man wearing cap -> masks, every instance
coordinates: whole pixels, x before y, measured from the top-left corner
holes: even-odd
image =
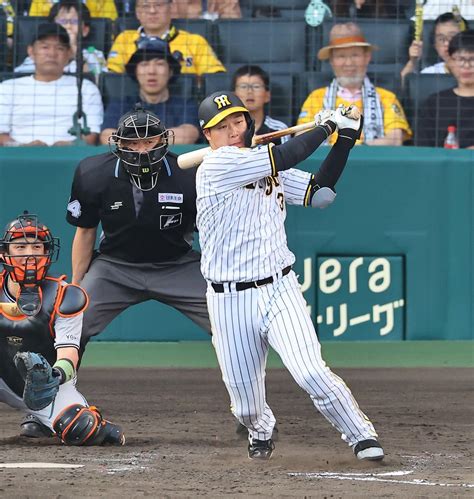
[[[381,87],[375,87],[367,76],[367,68],[370,62],[372,50],[378,49],[366,40],[359,27],[355,23],[335,24],[330,33],[330,41],[328,46],[322,48],[318,53],[318,59],[323,60],[329,60],[335,76],[329,86],[316,89],[308,96],[303,105],[298,120],[298,124],[306,123],[312,121],[315,114],[323,109],[333,109],[342,104],[347,106],[353,104],[357,105],[361,109],[364,116],[363,134],[359,142],[368,145],[380,145],[401,146],[404,141],[413,136],[402,107],[395,94]],[[335,133],[329,140],[330,145],[335,142]]]
[[[149,41],[143,48],[136,51],[126,66],[126,71],[139,85],[138,95],[128,95],[123,98],[112,100],[106,109],[101,135],[101,144],[107,144],[110,135],[114,133],[120,116],[133,107],[136,102],[140,101],[144,107],[158,116],[166,128],[174,133],[175,143],[180,144],[194,144],[199,136],[197,112],[197,107],[193,100],[171,94],[169,83],[179,76],[181,67],[178,60],[170,54],[168,44],[161,40]]]
[[[73,124],[73,116],[77,108],[77,82],[73,76],[63,75],[63,70],[70,58],[70,47],[69,36],[63,27],[55,23],[46,23],[39,25],[35,40],[28,47],[28,54],[35,63],[35,74],[21,78],[6,80],[0,84],[0,145],[23,145],[34,146],[69,145],[76,138],[68,132]],[[100,92],[92,82],[84,80],[82,84],[82,102],[83,110],[87,117],[87,123],[91,130],[90,134],[82,138],[89,144],[95,144],[103,117],[103,107]]]
[[[225,71],[225,68],[217,58],[213,50],[205,39],[200,35],[177,29],[171,22],[172,11],[171,6],[172,0],[136,0],[136,17],[142,25],[136,30],[126,30],[119,34],[115,40],[108,57],[108,67],[110,71],[121,73],[125,72],[125,66],[142,41],[152,39],[162,39],[170,43],[171,53],[179,55],[182,69],[182,73],[201,74]]]

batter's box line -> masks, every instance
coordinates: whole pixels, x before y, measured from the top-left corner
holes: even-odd
[[[467,488],[474,488],[474,484],[467,484],[463,483],[459,484],[436,482],[432,482],[425,479],[401,480],[383,478],[389,476],[405,476],[414,472],[412,471],[393,471],[395,472],[377,473],[339,473],[331,472],[309,473],[293,472],[295,473],[288,473],[288,476],[295,477],[300,477],[312,479],[328,479],[343,480],[390,483],[406,485],[450,487]]]

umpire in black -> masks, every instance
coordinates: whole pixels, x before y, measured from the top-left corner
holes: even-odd
[[[67,209],[67,221],[76,227],[72,251],[72,282],[81,285],[89,294],[90,304],[84,316],[81,346],[83,351],[90,338],[100,333],[117,315],[130,306],[152,299],[173,307],[181,312],[207,331],[211,330],[206,301],[206,284],[200,270],[200,254],[192,249],[196,212],[195,169],[183,170],[177,166],[177,156],[167,150],[173,141],[173,133],[165,128],[155,114],[137,105],[135,109],[120,118],[117,131],[109,140],[111,152],[83,159],[77,166]],[[103,230],[98,251],[94,251],[97,229],[100,222]]]

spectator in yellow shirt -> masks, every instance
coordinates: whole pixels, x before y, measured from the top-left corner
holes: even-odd
[[[355,104],[362,110],[364,117],[363,135],[358,143],[364,143],[368,145],[384,145],[399,146],[412,135],[402,107],[395,94],[381,87],[375,87],[367,76],[367,68],[371,58],[371,53],[376,47],[367,42],[360,29],[355,23],[335,24],[330,33],[330,41],[328,46],[322,48],[318,53],[318,59],[323,60],[329,59],[335,77],[328,87],[318,88],[309,95],[303,105],[298,120],[298,124],[306,123],[313,120],[315,114],[323,109],[334,109],[341,104],[348,105]],[[329,143],[334,143],[338,134],[333,134]]]
[[[225,71],[225,67],[221,63],[208,43],[202,36],[177,29],[171,22],[171,0],[136,0],[136,17],[142,25],[136,30],[126,30],[119,34],[115,40],[108,57],[108,70],[123,74],[126,65],[139,46],[142,41],[151,40],[161,38],[169,43],[171,52],[180,60],[182,74],[190,73],[200,75],[204,73],[212,73]]]
[[[107,17],[114,21],[117,17],[117,11],[114,0],[83,0],[83,3],[85,3],[90,11],[91,17]],[[57,3],[57,0],[32,0],[29,12],[29,16],[48,16],[50,10],[54,3]]]

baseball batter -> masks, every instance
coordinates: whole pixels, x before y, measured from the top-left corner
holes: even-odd
[[[66,283],[63,276],[55,278],[48,275],[50,264],[58,258],[59,242],[47,227],[40,223],[35,215],[25,213],[8,224],[0,243],[0,260],[4,268],[0,275],[0,401],[30,414],[30,421],[24,424],[43,429],[43,436],[57,435],[66,445],[99,445],[105,443],[121,445],[125,442],[121,427],[104,420],[96,408],[88,406],[87,401],[76,389],[76,369],[79,357],[78,352],[82,325],[83,311],[87,305],[87,296],[81,288]]]
[[[212,93],[201,104],[199,110],[200,123],[211,150],[199,168],[196,179],[197,195],[197,224],[202,252],[201,270],[208,283],[207,299],[213,334],[213,342],[234,414],[249,430],[248,456],[253,459],[270,459],[274,448],[272,437],[275,418],[265,399],[265,367],[269,346],[275,349],[296,381],[310,396],[315,406],[340,433],[358,459],[382,460],[384,453],[371,422],[361,410],[346,384],[327,367],[321,356],[320,345],[296,276],[292,269],[295,258],[287,246],[285,229],[286,203],[324,209],[335,199],[334,187],[345,166],[350,151],[361,132],[361,119],[349,119],[344,108],[333,111],[325,111],[316,116],[318,126],[310,131],[277,146],[271,145],[248,149],[253,133],[253,123],[241,100],[228,91]],[[292,168],[316,150],[337,129],[340,135],[316,175]]]

